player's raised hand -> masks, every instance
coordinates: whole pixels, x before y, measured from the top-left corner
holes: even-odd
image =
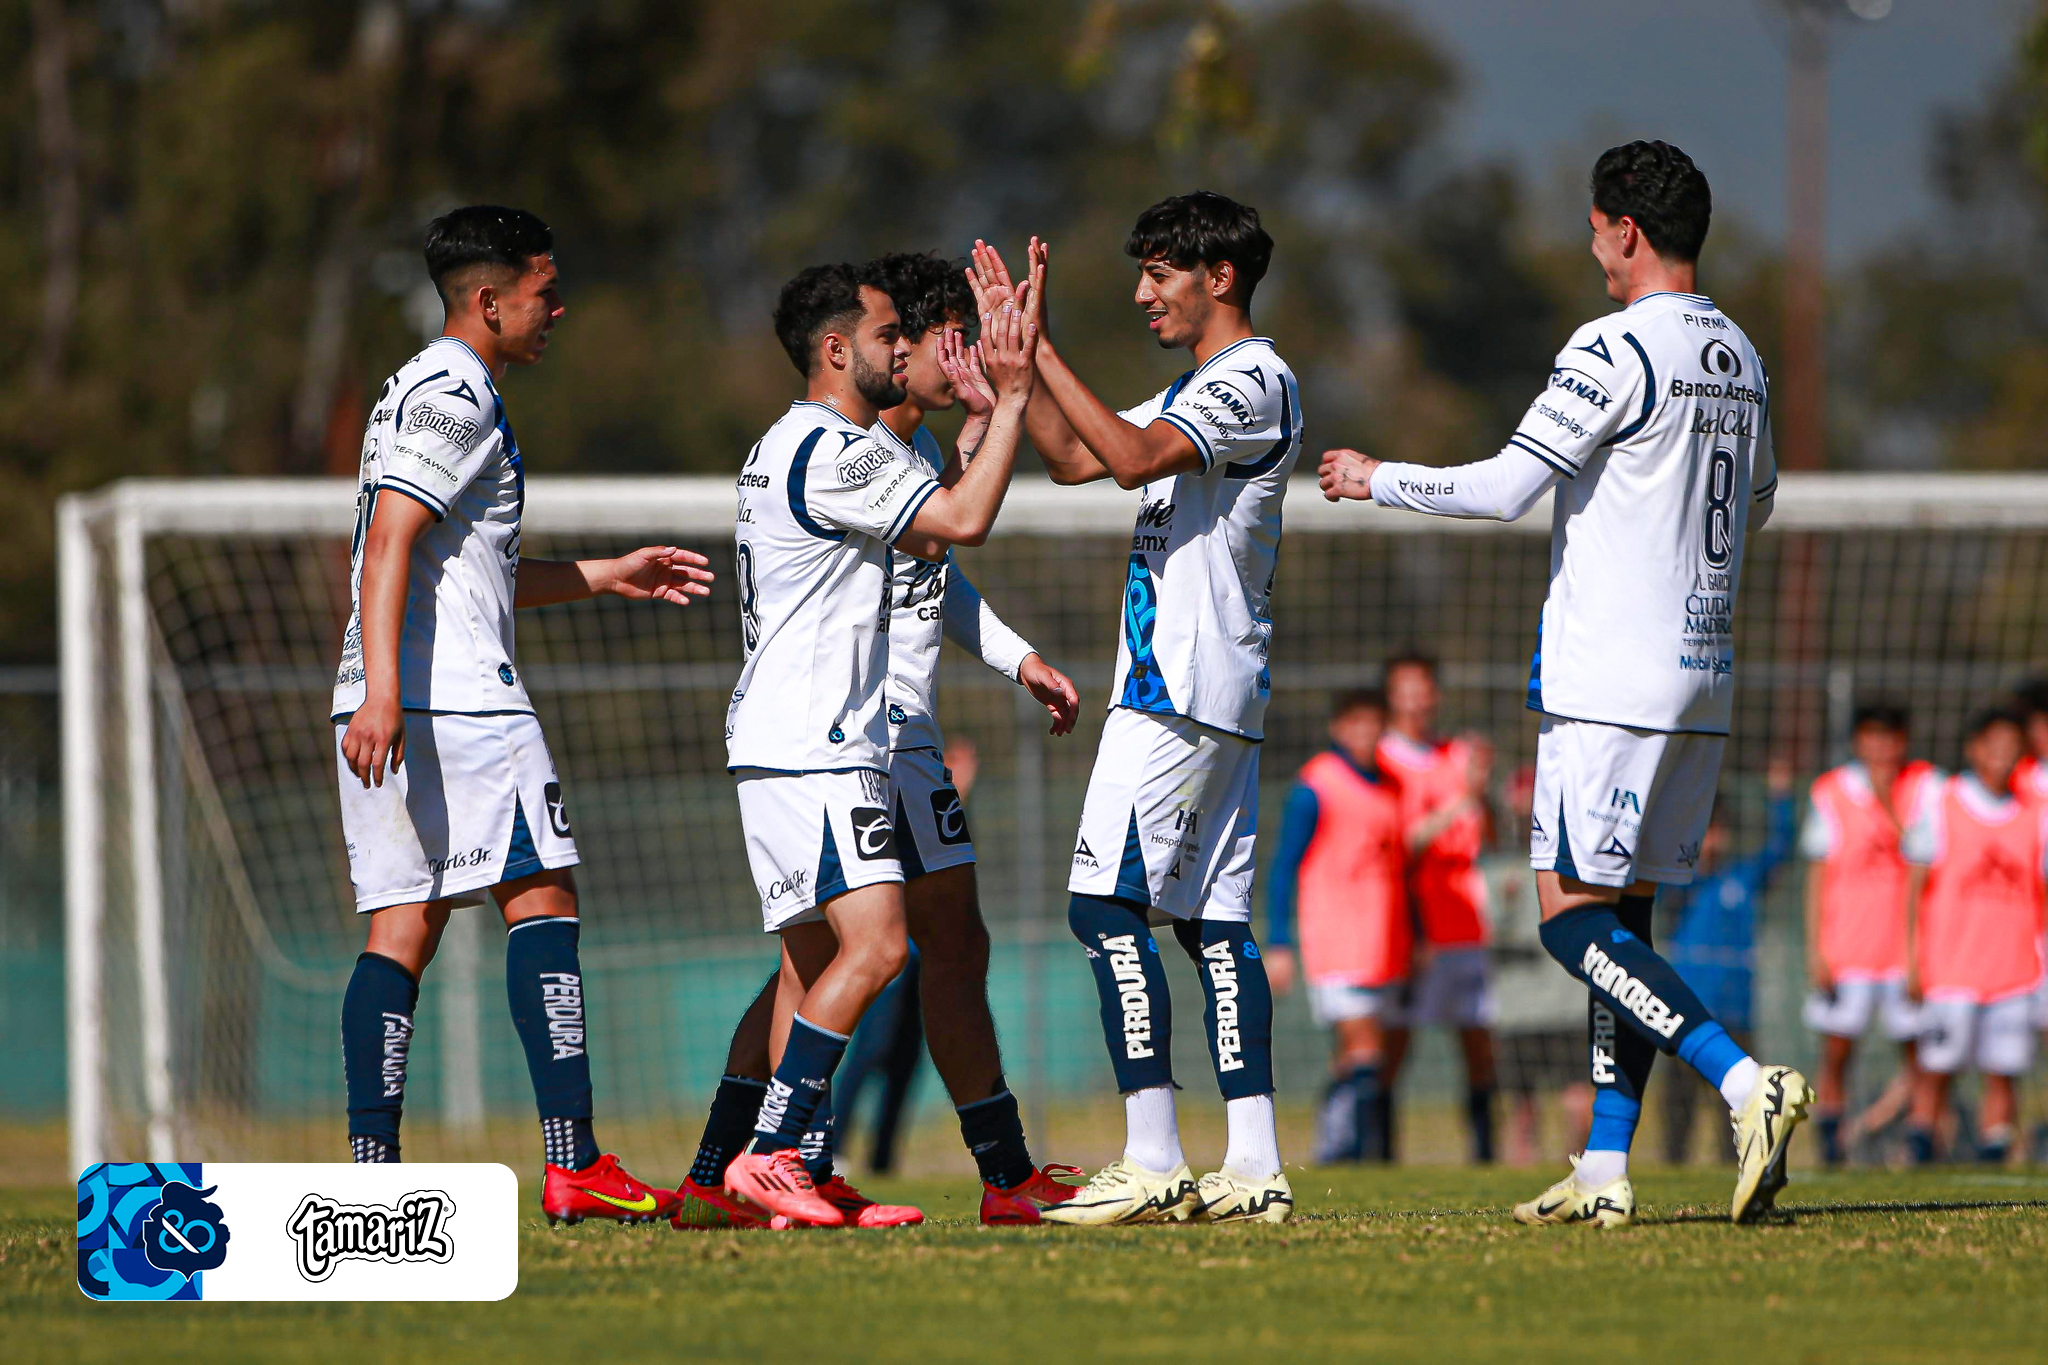
[[[707,596],[716,575],[708,569],[709,560],[703,555],[671,546],[642,547],[609,563],[600,581],[600,590],[632,600],[658,600],[681,606],[687,605],[693,597]]]
[[[985,417],[994,410],[996,394],[981,366],[977,347],[966,343],[962,330],[948,329],[941,335],[937,357],[939,365],[958,396],[969,418]]]
[[[1324,496],[1328,501],[1352,500],[1371,501],[1371,475],[1382,462],[1352,449],[1337,449],[1324,452],[1319,469],[1319,483]]]
[[[381,703],[367,700],[351,717],[343,736],[342,752],[350,770],[366,788],[382,785],[387,771],[394,772],[402,761],[405,744],[403,712],[396,702]]]
[[[1073,683],[1064,675],[1046,663],[1036,652],[1026,656],[1019,669],[1019,681],[1035,699],[1045,706],[1052,718],[1051,735],[1062,736],[1071,733],[1075,726],[1078,713],[1078,693]]]
[[[1028,284],[1023,291],[1027,298],[1007,302],[983,317],[982,335],[978,345],[982,366],[1000,400],[1027,400],[1035,383],[1036,327],[1026,321],[1025,314],[1030,290]]]
[[[1034,236],[1027,246],[1027,278],[1025,287],[1029,296],[1019,301],[1027,310],[1027,321],[1033,325],[1042,339],[1047,333],[1046,304],[1046,288],[1049,257],[1049,244]]]
[[[998,250],[978,238],[971,254],[971,265],[967,272],[967,280],[975,296],[977,313],[986,316],[1014,297],[1015,291],[1008,269]]]

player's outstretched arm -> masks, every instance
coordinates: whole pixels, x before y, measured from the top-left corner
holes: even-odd
[[[644,547],[614,560],[557,561],[521,558],[516,581],[515,608],[545,606],[610,594],[633,600],[658,600],[685,607],[692,598],[707,596],[715,576],[703,555],[671,546]]]
[[[1563,478],[1562,473],[1512,443],[1491,459],[1449,468],[1383,462],[1350,448],[1325,451],[1319,469],[1319,483],[1327,501],[1371,501],[1390,507],[1451,518],[1514,521],[1524,515]]]
[[[1076,485],[1109,477],[1110,472],[1084,445],[1050,393],[1035,392],[1026,412],[1026,432],[1055,484]],[[977,238],[967,277],[983,316],[1017,295],[1007,266],[997,249]],[[1033,287],[1041,345],[1045,334],[1044,291],[1048,245],[1035,236],[1028,242],[1026,262]]]
[[[364,702],[350,718],[342,740],[343,756],[350,770],[366,787],[382,785],[385,775],[402,762],[405,743],[399,659],[408,593],[411,549],[435,517],[435,511],[414,497],[388,489],[379,491],[364,540],[359,591],[359,620],[366,688]]]
[[[1026,322],[1023,308],[1015,301],[1005,303],[983,319],[981,340],[977,343],[983,368],[998,398],[977,457],[965,467],[954,486],[939,488],[920,505],[908,529],[895,542],[896,548],[922,559],[937,561],[954,545],[978,546],[986,540],[1010,483],[1023,426],[1024,411],[1035,383],[1035,328]]]

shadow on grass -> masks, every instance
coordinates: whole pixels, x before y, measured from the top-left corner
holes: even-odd
[[[2004,1209],[2016,1211],[2048,1209],[2048,1200],[2032,1199],[1994,1200],[1888,1201],[1779,1206],[1757,1220],[1759,1224],[1781,1224],[1842,1215],[1880,1213],[1920,1213]],[[1687,1211],[1640,1219],[1639,1225],[1730,1222],[1727,1213]]]

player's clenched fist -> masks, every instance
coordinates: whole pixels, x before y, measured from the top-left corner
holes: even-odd
[[[1324,452],[1319,469],[1319,485],[1327,500],[1371,500],[1371,476],[1381,462],[1352,449],[1336,449]]]

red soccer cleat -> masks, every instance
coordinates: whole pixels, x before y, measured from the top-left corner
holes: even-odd
[[[925,1220],[921,1210],[913,1207],[880,1204],[866,1197],[836,1173],[826,1184],[816,1187],[818,1195],[838,1209],[849,1225],[861,1228],[881,1228],[916,1225]]]
[[[788,1148],[765,1154],[746,1153],[732,1160],[726,1174],[726,1192],[770,1211],[772,1225],[838,1227],[845,1221],[841,1211],[819,1195],[795,1148]]]
[[[722,1187],[706,1187],[687,1178],[676,1192],[682,1203],[670,1220],[676,1230],[734,1229],[738,1230],[767,1229],[770,1225],[770,1216],[767,1211],[726,1193]]]
[[[542,1201],[543,1211],[551,1225],[561,1222],[575,1225],[589,1218],[609,1219],[623,1223],[650,1223],[674,1215],[680,1206],[678,1194],[649,1185],[627,1172],[612,1154],[604,1154],[590,1166],[576,1172],[553,1164],[546,1165]]]
[[[985,1183],[980,1209],[980,1221],[986,1225],[995,1226],[1040,1224],[1040,1207],[1062,1203],[1072,1198],[1082,1186],[1067,1181],[1085,1175],[1080,1167],[1050,1162],[1018,1185],[1007,1190]]]

